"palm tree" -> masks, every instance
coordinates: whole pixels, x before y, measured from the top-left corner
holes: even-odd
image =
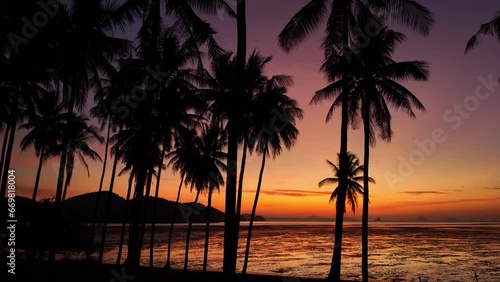
[[[219,123],[218,118],[215,114],[212,118],[212,124],[204,126],[202,131],[201,142],[202,161],[199,163],[202,169],[200,179],[201,181],[200,186],[204,186],[208,191],[207,216],[206,220],[205,241],[203,267],[203,272],[206,272],[208,261],[209,240],[210,232],[212,201],[213,190],[219,191],[219,187],[224,184],[223,171],[227,170],[227,166],[224,162],[227,158],[227,153],[222,152],[226,139]]]
[[[166,154],[166,158],[170,160],[166,165],[172,167],[173,171],[180,171],[180,182],[170,224],[167,249],[167,259],[165,268],[170,269],[171,259],[171,247],[174,225],[176,219],[177,211],[179,208],[179,203],[182,186],[188,184],[192,179],[191,171],[193,170],[195,156],[199,140],[195,129],[180,131],[175,138],[175,149],[172,151]]]
[[[392,58],[396,46],[405,39],[404,35],[384,27],[376,37],[372,38],[366,47],[363,42],[355,41],[351,50],[352,58],[348,68],[350,77],[348,83],[350,89],[349,112],[351,123],[355,126],[359,120],[360,115],[363,122],[364,134],[364,163],[365,175],[368,176],[369,160],[369,147],[375,145],[375,130],[379,131],[380,138],[390,142],[393,135],[391,124],[391,116],[387,101],[397,109],[401,109],[412,118],[416,117],[413,111],[413,107],[422,110],[426,109],[408,89],[393,80],[406,80],[411,79],[419,81],[426,81],[428,77],[427,63],[423,61],[415,61],[395,62]],[[363,213],[362,246],[363,277],[368,277],[368,215],[369,193],[369,181],[365,178],[364,183]],[[311,102],[315,103],[332,98],[334,102],[328,113],[327,120],[333,115],[333,110],[341,105],[340,88],[341,80],[337,80],[316,93]],[[323,66],[324,69],[335,69],[341,66],[340,59],[331,56]],[[363,23],[368,18],[358,17],[358,22]]]
[[[326,32],[322,46],[325,52],[325,58],[335,54],[342,59],[343,67],[337,70],[329,69],[325,71],[331,80],[336,77],[347,78],[347,64],[349,60],[349,51],[350,34],[357,25],[355,15],[368,9],[382,14],[383,16],[398,20],[425,35],[429,33],[430,27],[433,22],[433,16],[430,11],[415,1],[409,0],[369,1],[335,0],[311,0],[289,21],[279,36],[279,45],[284,51],[289,52],[312,33],[324,19],[328,17]],[[340,164],[340,184],[341,189],[338,200],[340,204],[336,213],[335,236],[335,241],[331,267],[328,278],[329,280],[340,281],[340,276],[343,217],[343,206],[345,202],[345,190],[347,178],[346,172],[347,164],[348,126],[349,122],[348,87],[347,80],[339,85],[341,91],[341,105]],[[360,26],[360,30],[366,30],[370,26]],[[330,10],[328,4],[332,5]]]
[[[246,276],[253,223],[255,217],[267,155],[272,155],[274,159],[280,154],[283,148],[289,149],[294,145],[299,133],[297,128],[295,127],[297,119],[302,119],[303,115],[302,110],[297,106],[297,102],[286,95],[287,91],[286,86],[282,85],[273,79],[270,79],[254,99],[254,105],[253,118],[255,126],[255,131],[249,147],[251,150],[255,149],[258,153],[262,154],[262,162],[254,201],[248,229],[245,257],[242,274]]]
[[[425,107],[411,92],[394,80],[405,80],[428,81],[428,64],[423,61],[414,61],[394,62],[392,56],[397,45],[405,39],[403,34],[384,28],[380,34],[372,40],[368,46],[359,50],[359,58],[362,63],[356,83],[356,88],[352,91],[351,104],[353,109],[359,106],[363,122],[364,134],[364,185],[362,232],[362,256],[364,277],[368,277],[368,216],[369,194],[369,160],[370,146],[375,146],[374,127],[379,131],[380,138],[389,142],[393,134],[391,127],[391,115],[388,109],[387,102],[397,109],[401,109],[412,118],[416,117],[413,108],[425,111]]]
[[[162,46],[160,56],[160,63],[166,83],[161,86],[159,94],[157,106],[159,110],[156,119],[158,119],[160,139],[162,140],[162,152],[158,164],[158,170],[153,208],[153,217],[151,229],[150,248],[150,266],[153,267],[153,251],[155,228],[155,222],[159,190],[162,171],[164,168],[163,161],[165,158],[166,152],[171,150],[175,136],[189,128],[195,127],[200,119],[199,115],[191,112],[196,111],[204,105],[203,101],[195,94],[197,87],[193,84],[201,79],[195,71],[189,68],[192,64],[196,62],[198,53],[198,46],[189,40],[182,42],[174,29],[171,28],[164,31],[161,38],[161,42]]]
[[[482,24],[476,34],[471,37],[468,42],[465,51],[465,53],[467,53],[477,46],[479,44],[482,35],[490,35],[495,36],[500,42],[500,11],[498,11],[495,17],[490,21],[484,24]]]
[[[111,16],[117,7],[110,1],[100,0],[75,0],[70,7],[65,7],[67,17],[60,22],[65,28],[60,35],[64,40],[59,42],[57,46],[58,50],[60,78],[65,84],[63,88],[63,97],[68,103],[68,113],[72,114],[76,107],[79,111],[84,108],[88,92],[92,88],[99,90],[101,86],[100,75],[112,73],[113,69],[113,60],[119,56],[124,56],[131,46],[128,40],[116,38],[107,35],[113,28],[121,24]],[[56,191],[56,207],[59,207],[62,197],[64,186],[64,169],[67,165],[69,152],[61,151],[60,167]]]
[[[43,162],[51,156],[46,154],[47,152],[47,148],[53,147],[60,137],[62,133],[62,129],[65,124],[66,115],[64,114],[66,103],[58,103],[58,98],[56,93],[47,93],[37,98],[36,106],[36,112],[29,114],[27,123],[20,125],[19,128],[30,130],[22,139],[20,144],[22,151],[26,151],[29,147],[33,146],[36,154],[39,158],[39,162],[33,192],[32,201],[36,203],[36,199]]]
[[[66,176],[64,190],[62,197],[63,202],[66,197],[67,190],[71,182],[75,160],[75,157],[77,157],[90,178],[89,167],[84,157],[88,157],[92,160],[103,161],[97,152],[88,145],[95,142],[103,143],[103,137],[99,135],[99,130],[96,126],[88,124],[89,119],[83,116],[68,115],[66,123],[64,127],[64,135],[61,142],[52,146],[49,150],[49,154],[55,155],[63,152],[67,152]]]
[[[106,239],[108,222],[109,211],[110,209],[114,186],[116,174],[117,166],[122,154],[121,148],[117,146],[113,146],[111,152],[114,157],[109,188],[109,192],[106,201],[104,213],[103,224],[101,232],[101,239],[98,257],[98,262],[102,263],[103,256]],[[117,134],[121,134],[120,133],[124,125],[120,125],[120,128]],[[127,206],[130,194],[130,190],[127,193]],[[94,225],[97,217],[97,211],[94,214]],[[98,201],[100,197],[101,191],[98,191]],[[127,210],[125,210],[126,215]]]
[[[351,208],[351,209],[354,214],[357,206],[357,194],[363,194],[363,186],[357,182],[364,181],[364,176],[360,176],[364,171],[364,166],[359,164],[359,159],[352,153],[348,152],[348,182],[346,194],[346,199]],[[330,161],[326,160],[327,164],[329,165],[333,172],[335,177],[326,178],[319,182],[318,185],[320,188],[326,185],[332,184],[337,185],[333,191],[330,197],[330,203],[337,199],[336,203],[337,207],[339,204],[338,197],[340,193],[340,189],[339,181],[340,171],[338,166]],[[367,177],[368,181],[372,183],[376,183],[371,177]],[[340,154],[338,154],[338,162],[340,162]],[[345,205],[344,206],[343,214],[346,212]]]

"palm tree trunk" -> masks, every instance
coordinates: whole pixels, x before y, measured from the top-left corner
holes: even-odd
[[[207,206],[207,217],[206,221],[205,240],[204,253],[203,272],[206,272],[208,261],[209,240],[210,232],[211,212],[213,188],[209,187],[208,201]]]
[[[139,242],[139,246],[141,250],[142,250],[144,239],[145,229],[147,222],[148,207],[149,205],[151,188],[152,184],[153,173],[153,169],[150,169],[148,176],[146,188],[146,196],[143,207],[143,217],[140,231]]]
[[[4,163],[6,155],[6,149],[9,138],[9,135],[11,131],[10,128],[10,123],[7,123],[7,128],[6,126],[5,134],[3,139],[1,156],[0,163],[0,180],[2,179]]]
[[[253,223],[255,218],[258,201],[260,193],[263,175],[264,170],[266,161],[267,149],[267,144],[262,157],[262,162],[259,177],[256,193],[253,205],[249,224],[248,228],[247,239],[245,254],[244,263],[242,271],[242,275],[246,275],[250,248],[251,236],[253,227]]]
[[[155,197],[153,207],[152,218],[152,222],[150,234],[151,234],[150,239],[150,265],[151,269],[153,267],[154,259],[154,237],[155,233],[156,217],[158,200],[160,183],[162,171],[163,163],[163,161],[165,157],[167,146],[168,145],[164,144],[163,147],[161,160],[159,164],[159,168],[158,172],[156,185],[155,192]]]
[[[125,228],[126,224],[129,220],[129,207],[130,197],[133,180],[134,178],[132,174],[131,174],[129,178],[128,187],[125,205],[122,222],[121,233],[120,237],[119,248],[117,258],[116,265],[120,265],[121,263],[121,259],[124,241]]]
[[[185,251],[185,256],[184,267],[183,271],[187,273],[188,267],[189,247],[191,231],[192,229],[192,224],[193,214],[195,213],[191,213],[189,217],[189,221],[188,225],[186,242]],[[196,208],[196,204],[198,203],[198,200],[201,190],[197,190],[196,198],[195,199],[194,203],[195,207],[193,208]]]
[[[58,178],[56,190],[55,203],[55,215],[53,219],[53,232],[57,234],[56,229],[57,224],[58,220],[62,215],[62,211],[61,200],[62,196],[65,171],[67,155],[67,150],[63,147],[61,154],[60,162],[59,167]],[[49,259],[50,263],[55,261],[55,251],[52,247],[49,253]],[[55,236],[51,238],[55,241]]]
[[[246,161],[248,142],[246,136],[244,141],[243,148],[243,152],[242,156],[240,173],[239,177],[238,190],[237,207],[236,214],[236,218],[237,222],[238,230],[240,230],[241,214],[242,197],[243,187],[244,176]]]
[[[236,270],[236,266],[238,243],[239,232],[236,220],[236,192],[237,163],[238,139],[236,135],[237,127],[234,116],[241,113],[233,112],[228,123],[228,170],[226,180],[225,213],[224,236],[224,248],[223,269],[224,277],[227,282],[234,280]],[[239,0],[237,6],[237,52],[238,84],[238,94],[242,96],[244,95],[243,83],[245,70],[246,58],[247,37],[246,32],[246,0]]]
[[[91,230],[91,234],[94,234],[95,230],[95,225],[97,220],[100,202],[103,183],[105,175],[106,168],[108,155],[108,151],[110,138],[111,124],[111,120],[112,119],[108,118],[108,124],[106,141],[104,158],[102,172],[100,180],[96,203],[94,210],[92,225]]]
[[[106,237],[107,233],[107,228],[109,212],[112,198],[117,167],[118,161],[120,158],[120,154],[118,151],[115,155],[111,176],[109,192],[108,197],[106,200],[105,212],[104,213],[103,224],[101,236],[101,241],[98,258],[98,263],[102,264],[104,250]]]
[[[66,195],[67,191],[69,185],[68,176],[70,172],[70,169],[73,169],[67,166],[66,169],[66,180],[64,186],[62,198],[62,202],[63,204],[66,199]]]
[[[136,271],[140,263],[141,251],[139,241],[140,228],[141,224],[140,224],[143,217],[142,214],[142,204],[144,195],[144,188],[146,181],[147,175],[147,170],[144,168],[139,168],[138,170],[135,190],[135,194],[132,212],[133,215],[129,238],[128,251],[127,260],[126,258],[125,265],[132,271]]]
[[[337,198],[336,213],[334,248],[331,267],[328,278],[331,281],[339,282],[340,280],[342,243],[343,227],[345,205],[347,178],[347,168],[348,164],[347,157],[348,133],[348,117],[349,119],[348,110],[349,109],[348,102],[348,89],[347,72],[345,69],[342,76],[343,82],[341,97],[342,102],[341,111],[341,135],[340,148],[339,171],[339,186],[340,190]],[[343,34],[343,40],[344,44],[348,44],[349,40],[348,20],[347,16],[349,11],[348,4],[347,2],[344,7]]]
[[[362,276],[363,282],[368,282],[368,223],[369,201],[369,162],[370,140],[370,133],[369,106],[366,101],[364,107],[365,109],[363,114],[364,136],[364,167],[363,176],[364,180],[363,191],[363,202],[362,225]]]
[[[168,240],[167,260],[165,268],[169,269],[170,267],[171,249],[171,245],[175,220],[177,211],[179,205],[180,197],[182,186],[184,182],[184,175],[182,175],[178,190],[177,196],[173,211],[171,220],[170,225]]]
[[[39,164],[38,167],[35,181],[33,194],[32,199],[33,202],[36,202],[36,198],[38,190],[39,182],[42,168],[43,164],[44,155],[45,149],[45,145],[42,145],[41,149],[40,150]]]

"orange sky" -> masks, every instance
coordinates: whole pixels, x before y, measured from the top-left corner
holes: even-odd
[[[500,7],[497,1],[453,1],[453,5],[429,0],[421,2],[436,14],[436,23],[429,37],[424,38],[393,25],[409,37],[400,47],[396,55],[396,60],[427,60],[431,67],[430,81],[425,83],[403,83],[420,99],[427,109],[425,113],[417,112],[417,120],[412,120],[396,112],[393,117],[394,137],[390,145],[379,141],[371,154],[371,175],[377,182],[371,189],[371,217],[381,217],[388,220],[412,220],[418,217],[425,217],[432,220],[500,220],[500,191],[499,166],[500,114],[498,110],[500,91],[498,84],[485,85],[484,81],[499,79],[500,71],[497,63],[500,45],[491,38],[485,38],[479,47],[469,54],[463,55],[466,42],[482,23],[490,19]],[[288,20],[306,1],[261,0],[248,2],[249,52],[255,48],[274,57],[267,70],[268,74],[286,73],[295,77],[295,85],[289,93],[305,111],[304,119],[298,123],[300,134],[297,144],[290,152],[286,151],[278,158],[267,162],[257,214],[268,216],[334,216],[334,205],[328,203],[330,187],[318,188],[317,182],[332,175],[324,159],[335,161],[339,146],[340,121],[338,115],[328,125],[324,122],[329,103],[312,107],[308,104],[314,92],[327,84],[319,70],[323,55],[319,48],[324,27],[290,54],[278,50],[276,37]],[[18,194],[31,197],[37,163],[33,151],[21,152],[15,151],[11,167],[17,170]],[[97,190],[102,164],[92,163],[90,179],[81,167],[76,167],[69,193],[70,196]],[[250,156],[247,163],[243,212],[250,212],[256,186],[261,160],[259,156]],[[235,22],[227,17],[210,17],[222,45],[229,49],[235,49]],[[58,160],[53,159],[44,167],[39,197],[50,197],[55,194]],[[174,199],[179,180],[169,169],[163,172],[161,183],[161,198]],[[362,158],[362,134],[360,130],[350,130],[349,149]],[[127,176],[118,177],[115,191],[125,197]],[[224,189],[214,196],[214,207],[224,210]],[[195,195],[184,188],[182,201],[192,201]],[[98,152],[103,153],[104,146],[94,146]],[[109,169],[104,183],[109,183]],[[133,37],[133,30],[125,35]],[[354,216],[349,211],[347,217]]]

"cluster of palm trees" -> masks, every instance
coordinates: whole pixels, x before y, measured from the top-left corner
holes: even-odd
[[[272,59],[255,51],[240,65],[239,56],[223,50],[214,39],[215,31],[195,13],[195,9],[210,13],[223,9],[234,16],[235,12],[223,1],[127,1],[119,6],[104,0],[75,0],[65,4],[56,2],[58,14],[29,41],[14,50],[12,42],[2,41],[1,83],[3,115],[1,123],[4,134],[2,168],[9,168],[17,128],[28,130],[20,144],[23,151],[33,147],[39,160],[32,200],[36,201],[42,167],[49,158],[58,158],[60,163],[55,191],[54,242],[57,237],[57,222],[62,216],[62,210],[77,159],[88,172],[87,158],[104,162],[98,192],[104,191],[108,151],[113,159],[109,192],[113,192],[116,177],[128,173],[129,183],[127,198],[132,206],[126,207],[127,221],[122,223],[122,233],[117,263],[121,262],[125,226],[129,222],[128,251],[125,264],[132,270],[139,265],[144,242],[147,206],[153,205],[153,222],[150,244],[150,265],[153,265],[154,224],[162,170],[168,167],[180,173],[181,181],[178,192],[177,205],[182,187],[187,186],[196,192],[195,204],[201,194],[208,194],[208,211],[211,205],[212,193],[232,177],[224,177],[224,172],[236,177],[235,166],[230,162],[231,146],[243,145],[245,152],[262,155],[263,162],[257,190],[260,190],[266,157],[279,155],[283,148],[290,149],[299,135],[295,123],[303,115],[295,100],[286,95],[293,81],[288,75],[265,76],[265,67]],[[30,18],[39,9],[37,1],[29,1],[28,7],[13,3],[2,3],[4,35],[24,32],[23,18]],[[114,31],[136,20],[143,20],[136,44],[113,36]],[[98,259],[102,263],[107,231],[107,221],[111,199],[107,196]],[[241,180],[238,201],[234,201],[235,226],[239,227],[243,184]],[[208,212],[205,243],[204,271],[207,267],[210,216]],[[104,158],[93,150],[92,144],[105,143]],[[94,230],[101,199],[98,193],[92,232]],[[185,270],[188,266],[189,229],[186,244]],[[166,266],[170,267],[171,228]],[[253,224],[258,198],[257,193],[251,220]],[[49,261],[55,260],[56,249],[49,252]],[[166,16],[161,15],[161,2],[166,5]],[[89,112],[99,126],[95,126],[85,112]],[[117,172],[119,162],[125,167]],[[162,24],[165,19],[172,24]]]
[[[279,155],[283,148],[290,149],[299,135],[295,122],[303,117],[297,102],[286,95],[293,80],[287,75],[266,76],[263,69],[271,59],[255,51],[247,57],[246,26],[246,0],[237,0],[236,11],[224,0],[128,0],[120,5],[104,0],[75,0],[64,3],[53,0],[57,13],[27,37],[27,23],[41,8],[38,1],[3,1],[0,8],[0,46],[2,53],[0,57],[0,132],[4,132],[0,170],[2,177],[0,195],[5,195],[9,170],[17,128],[29,130],[21,142],[23,151],[33,147],[39,162],[32,199],[36,201],[42,166],[50,158],[59,158],[59,171],[54,193],[57,215],[52,220],[55,231],[70,184],[76,157],[88,172],[87,158],[104,162],[98,192],[103,190],[109,151],[113,160],[109,192],[113,191],[115,176],[129,173],[128,199],[133,198],[124,212],[130,216],[122,225],[130,224],[126,263],[131,270],[139,265],[144,238],[146,208],[151,204],[156,209],[161,173],[167,166],[180,173],[179,196],[183,186],[196,190],[196,202],[201,193],[207,194],[209,207],[213,192],[225,184],[225,210],[223,270],[229,282],[235,276],[246,156],[255,152],[263,157],[249,228],[243,273],[246,273],[253,223],[267,157]],[[392,136],[390,105],[415,118],[414,109],[425,109],[416,97],[399,82],[406,80],[428,80],[428,65],[423,61],[396,62],[392,59],[396,46],[404,40],[404,35],[388,28],[387,19],[395,20],[426,36],[433,22],[433,14],[414,0],[310,0],[288,23],[278,37],[278,45],[288,53],[326,20],[326,32],[322,46],[325,61],[321,67],[331,83],[314,94],[312,105],[332,98],[333,102],[326,120],[333,118],[333,111],[340,108],[341,124],[338,166],[330,162],[337,177],[326,179],[319,184],[338,183],[331,199],[336,198],[335,242],[329,279],[340,281],[343,218],[347,201],[354,205],[357,193],[363,191],[363,242],[362,267],[363,281],[368,281],[368,242],[369,154],[377,136],[388,142]],[[222,10],[237,20],[237,49],[235,54],[223,50],[214,38],[215,31],[197,12],[214,14]],[[364,164],[358,167],[356,157],[348,151],[348,127],[364,125]],[[135,42],[115,37],[112,33],[126,29],[131,22],[140,22],[140,28]],[[499,34],[498,17],[484,25],[468,46],[468,50],[476,45],[480,34]],[[103,159],[90,147],[95,142],[106,143]],[[210,219],[208,214],[205,243],[204,266],[206,270]],[[107,225],[105,220],[98,259],[102,261]],[[90,114],[100,124],[97,128],[86,114],[92,97],[94,101]],[[150,243],[150,262],[152,266],[155,229],[153,224]],[[170,267],[170,246],[173,228],[170,228],[168,255],[166,266]],[[362,170],[363,186],[353,184]],[[124,237],[122,232],[118,264],[120,260]],[[119,162],[126,167],[120,172],[116,171]],[[51,250],[49,260],[55,260],[55,250]],[[240,148],[243,160],[237,162]],[[185,265],[187,270],[188,254],[186,250]],[[154,203],[148,202],[154,192]],[[11,38],[24,38],[13,43]],[[109,211],[109,196],[105,204]],[[95,215],[100,201],[98,197]]]

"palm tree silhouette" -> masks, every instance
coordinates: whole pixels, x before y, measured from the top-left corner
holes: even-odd
[[[195,164],[194,163],[197,148],[199,140],[195,130],[191,129],[192,130],[186,130],[180,131],[176,138],[175,149],[165,155],[168,160],[167,166],[171,166],[174,171],[180,171],[180,182],[170,224],[167,249],[167,260],[165,268],[170,269],[171,259],[171,247],[174,225],[179,205],[180,196],[182,187],[192,181],[191,173]]]
[[[116,9],[112,2],[101,0],[77,0],[63,9],[65,17],[60,21],[60,26],[65,28],[57,35],[65,39],[59,41],[57,45],[58,66],[59,78],[64,83],[62,87],[64,100],[68,102],[68,113],[72,114],[75,109],[82,110],[86,103],[88,94],[90,89],[99,90],[101,83],[100,77],[102,73],[111,73],[113,69],[113,60],[120,56],[124,56],[131,46],[128,40],[116,38],[107,34],[115,27],[122,24],[111,16]],[[64,167],[72,167],[70,156],[66,150],[61,151],[59,174],[56,189],[55,206],[59,211],[65,188],[70,182],[64,182]],[[52,251],[49,256],[50,261],[54,261],[56,255]],[[71,177],[67,174],[66,179]]]
[[[262,162],[254,201],[249,224],[247,238],[245,256],[242,274],[246,276],[253,224],[255,217],[267,155],[272,155],[274,159],[280,154],[283,148],[290,149],[294,144],[298,137],[299,131],[295,126],[297,120],[303,118],[303,112],[297,105],[296,101],[286,95],[287,91],[287,86],[291,85],[291,80],[284,86],[281,80],[269,79],[254,99],[253,121],[255,126],[249,148],[262,155]]]
[[[391,126],[391,116],[387,103],[397,109],[401,109],[412,118],[416,117],[413,108],[425,111],[425,107],[411,92],[394,80],[405,80],[428,81],[428,64],[423,61],[415,61],[393,62],[392,56],[398,43],[402,42],[405,38],[403,34],[385,28],[364,48],[360,49],[358,54],[362,65],[358,72],[360,76],[356,79],[356,87],[351,94],[351,108],[360,107],[364,131],[364,185],[362,231],[362,250],[363,270],[368,276],[368,237],[369,173],[369,158],[370,146],[375,146],[374,127],[378,129],[381,139],[390,142],[393,134]],[[355,117],[355,112],[350,114]]]
[[[347,184],[346,199],[351,208],[351,209],[354,214],[357,206],[357,194],[363,194],[363,186],[357,182],[361,182],[365,179],[363,175],[364,169],[363,165],[359,165],[359,159],[353,154],[348,151],[348,179]],[[338,165],[335,164],[328,160],[326,160],[327,163],[332,170],[335,177],[326,178],[319,182],[318,185],[320,188],[326,185],[337,185],[333,191],[330,197],[330,202],[336,201],[336,206],[340,206],[339,205],[338,197],[340,192],[339,179],[340,174]],[[372,183],[376,183],[371,177],[367,177],[368,181]],[[343,209],[344,207],[343,213],[346,213],[346,208],[344,204]],[[340,162],[340,154],[338,154],[338,162]]]
[[[55,146],[56,142],[60,141],[67,116],[65,114],[65,110],[66,102],[59,103],[58,98],[56,93],[46,93],[36,99],[35,108],[35,112],[28,113],[27,122],[19,126],[19,128],[30,130],[22,139],[20,144],[22,151],[25,151],[33,145],[36,154],[39,158],[39,162],[33,192],[32,201],[36,203],[36,199],[43,163],[52,156],[47,154],[48,148]]]
[[[224,180],[222,172],[227,170],[227,166],[224,162],[227,158],[227,154],[221,150],[225,145],[226,139],[222,130],[217,116],[213,116],[211,125],[204,124],[201,137],[202,143],[202,159],[200,163],[203,170],[201,175],[208,174],[209,179],[202,180],[204,186],[205,186],[204,190],[208,190],[207,215],[206,221],[204,254],[203,267],[203,272],[206,272],[208,261],[209,242],[212,204],[212,199],[213,191],[215,190],[219,191],[219,187],[224,184]]]
[[[89,119],[81,115],[76,116],[74,115],[69,115],[63,131],[64,135],[61,142],[49,148],[49,154],[52,155],[60,154],[67,151],[66,176],[64,190],[62,197],[62,201],[66,199],[67,190],[71,182],[75,161],[75,157],[77,157],[90,178],[89,167],[84,157],[88,157],[92,160],[103,161],[97,152],[88,145],[95,142],[103,143],[103,137],[99,135],[99,130],[96,126],[88,124]]]
[[[164,31],[161,38],[162,46],[160,56],[161,69],[163,70],[166,83],[161,86],[157,106],[158,112],[155,118],[158,119],[159,130],[159,137],[162,141],[162,150],[160,159],[158,163],[158,171],[156,179],[156,185],[153,209],[153,215],[150,238],[150,267],[153,267],[154,249],[155,221],[160,184],[162,171],[164,167],[163,163],[166,153],[171,150],[175,136],[187,128],[195,127],[200,120],[200,116],[192,111],[197,111],[204,106],[203,102],[196,94],[197,87],[193,84],[201,79],[194,70],[190,68],[192,63],[196,63],[198,56],[198,46],[189,40],[182,42],[180,37],[172,27]]]
[[[466,46],[465,53],[467,53],[476,47],[479,43],[482,35],[488,35],[495,36],[500,42],[500,11],[498,11],[495,17],[490,21],[486,23],[481,25],[479,29],[469,40]]]
[[[342,68],[336,70],[330,69],[324,70],[332,81],[336,77],[346,78],[348,74],[347,65],[349,57],[348,49],[352,31],[357,25],[355,15],[366,10],[372,10],[380,13],[385,17],[389,17],[407,25],[425,35],[429,33],[433,18],[432,13],[426,8],[414,1],[406,0],[383,1],[321,0],[311,0],[298,12],[291,19],[280,34],[278,40],[280,46],[284,51],[289,52],[312,33],[324,19],[328,17],[326,31],[322,45],[326,58],[334,54],[338,56],[343,64]],[[328,277],[329,280],[340,281],[340,276],[343,216],[342,206],[345,201],[345,196],[347,180],[346,169],[348,164],[347,154],[349,114],[348,88],[347,81],[346,80],[340,85],[341,93],[341,123],[340,146],[340,192],[338,200],[340,204],[336,213],[335,236],[335,241],[331,267]],[[367,281],[368,277],[364,274],[363,281]],[[331,9],[327,5],[331,3]],[[367,28],[363,26],[361,30]]]
[[[375,130],[378,130],[380,138],[390,142],[393,135],[391,124],[391,115],[387,102],[397,109],[401,109],[412,118],[416,117],[413,111],[413,107],[425,111],[424,107],[417,98],[407,89],[394,80],[409,80],[426,81],[428,77],[428,64],[423,61],[415,61],[395,62],[392,57],[396,47],[405,39],[405,35],[383,27],[377,36],[372,38],[367,46],[364,42],[354,40],[351,52],[351,61],[349,65],[349,77],[347,81],[350,93],[349,102],[350,107],[349,112],[351,122],[355,127],[361,118],[365,135],[364,146],[364,173],[368,178],[369,160],[369,147],[375,145]],[[364,185],[362,232],[362,252],[363,272],[367,271],[368,259],[368,215],[369,193],[369,181],[365,178]],[[340,107],[341,101],[339,91],[343,80],[339,79],[316,93],[311,102],[314,103],[331,98],[335,100],[328,113],[327,120],[331,118],[335,108]],[[326,69],[335,69],[341,67],[340,59],[331,57],[322,67]],[[357,20],[362,24],[374,16],[372,14],[369,19],[360,15]]]

